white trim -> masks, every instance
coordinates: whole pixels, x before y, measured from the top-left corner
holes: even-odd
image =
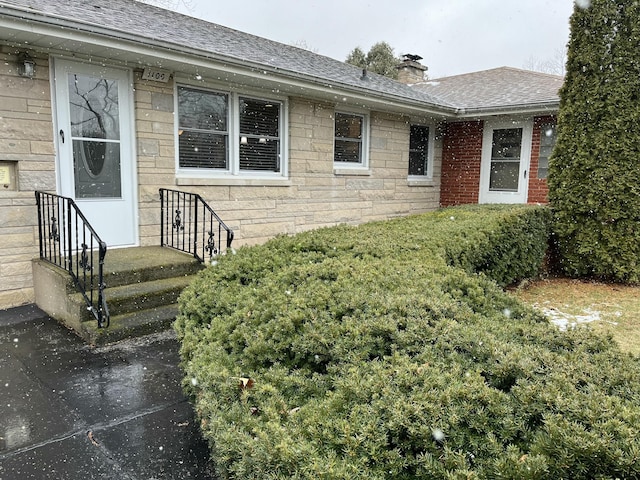
[[[370,112],[357,109],[347,109],[349,110],[338,109],[334,110],[333,135],[333,144],[334,148],[333,155],[333,165],[334,173],[347,174],[350,170],[352,175],[365,175],[368,173],[356,173],[359,172],[370,172],[369,162],[370,154],[369,150],[370,140]],[[360,162],[335,162],[335,114],[339,114],[358,116],[362,118],[362,136],[361,147],[362,157]]]
[[[513,204],[526,203],[528,198],[529,171],[530,167],[532,138],[533,136],[533,118],[522,118],[524,119],[500,120],[488,120],[484,121],[479,192],[479,203],[509,203]],[[522,128],[521,149],[520,154],[518,192],[498,192],[489,190],[493,136],[493,130],[506,129],[509,128]]]

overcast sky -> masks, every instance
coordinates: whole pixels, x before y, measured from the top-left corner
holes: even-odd
[[[569,35],[568,21],[573,9],[573,0],[321,0],[314,1],[294,0],[184,0],[191,8],[177,7],[181,12],[229,27],[288,44],[301,45],[319,54],[343,60],[354,47],[359,46],[366,52],[377,41],[387,41],[398,56],[405,53],[422,55],[430,79],[503,66],[529,69],[533,63],[556,59],[567,43]]]

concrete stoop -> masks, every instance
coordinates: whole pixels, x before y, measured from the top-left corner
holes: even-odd
[[[177,314],[177,299],[196,273],[205,267],[192,256],[166,247],[135,247],[108,250],[105,259],[104,273],[106,286],[105,295],[110,315],[110,327],[98,329],[97,322],[88,310],[83,296],[78,293],[68,272],[39,258],[32,261],[36,304],[45,312],[75,332],[89,344],[98,345],[165,330],[170,327]]]

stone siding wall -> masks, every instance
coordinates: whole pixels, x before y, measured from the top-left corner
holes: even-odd
[[[158,188],[172,188],[200,194],[235,232],[234,246],[262,243],[278,234],[294,234],[305,230],[344,223],[354,224],[433,210],[438,207],[441,146],[440,138],[436,142],[433,180],[412,185],[408,180],[409,119],[403,116],[372,112],[370,120],[370,170],[362,174],[342,175],[333,171],[334,105],[301,98],[290,98],[288,102],[289,181],[243,181],[235,178],[227,182],[214,179],[174,180],[175,162],[173,99],[173,85],[142,81],[137,74],[135,98],[138,146],[139,196],[141,240],[143,245],[157,244],[159,236]]]
[[[140,71],[134,73],[136,160],[138,191],[138,217],[141,245],[159,245],[160,219],[159,188],[173,188],[201,194],[236,233],[235,246],[261,243],[279,234],[292,234],[310,229],[344,223],[355,224],[428,211],[438,208],[440,195],[441,138],[436,140],[433,179],[421,181],[408,180],[409,118],[404,115],[370,112],[369,169],[365,172],[335,172],[333,166],[334,105],[302,98],[289,98],[288,105],[289,179],[280,181],[175,180],[176,151],[174,133],[174,87],[172,82],[165,84],[142,80]],[[37,76],[31,80],[17,75],[17,52],[2,46],[0,69],[0,162],[11,162],[17,173],[15,190],[0,187],[0,309],[32,302],[34,298],[30,260],[38,256],[38,234],[34,190],[56,191],[54,135],[48,61],[47,56],[36,56]]]
[[[56,185],[54,148],[48,61],[46,56],[32,55],[36,63],[36,76],[32,79],[20,77],[17,70],[19,52],[15,49],[0,45],[0,165],[7,167],[15,174],[10,184],[0,185],[0,308],[34,302],[31,259],[38,256],[38,230],[34,191],[39,190],[55,191]]]

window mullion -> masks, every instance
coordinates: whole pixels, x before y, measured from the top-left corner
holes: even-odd
[[[240,121],[239,117],[238,96],[236,93],[231,93],[230,98],[229,112],[230,118],[229,124],[231,129],[230,136],[231,140],[230,165],[231,175],[238,175],[240,171],[239,164],[239,158],[240,156],[239,151]]]

